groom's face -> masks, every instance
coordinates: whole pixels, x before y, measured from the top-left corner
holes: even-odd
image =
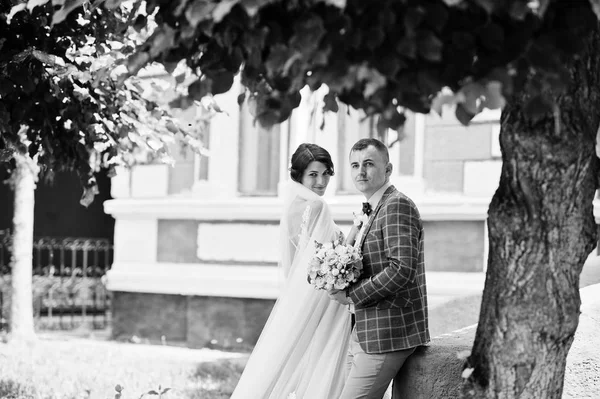
[[[361,151],[351,151],[350,156],[351,175],[357,189],[362,192],[367,200],[384,185],[388,182],[392,170],[392,166],[374,146],[369,146]]]

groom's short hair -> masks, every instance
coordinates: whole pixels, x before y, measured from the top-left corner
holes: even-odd
[[[386,164],[389,163],[389,152],[387,146],[381,141],[374,138],[364,138],[356,142],[351,149],[350,152],[351,153],[355,151],[361,151],[367,148],[367,147],[372,146],[379,152],[383,155],[384,160]]]

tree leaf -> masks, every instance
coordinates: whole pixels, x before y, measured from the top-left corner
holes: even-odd
[[[260,125],[265,128],[268,129],[272,128],[275,124],[277,124],[280,119],[279,113],[277,112],[272,111],[268,111],[266,112],[260,113],[256,118]]]
[[[363,92],[364,96],[368,97],[372,96],[375,92],[386,85],[387,79],[379,72],[375,69],[361,64],[357,72],[357,81],[365,81],[365,86]]]
[[[147,23],[147,18],[145,15],[141,14],[136,17],[134,22],[132,26],[138,32],[139,32],[144,28],[146,27]]]
[[[150,55],[146,52],[139,51],[133,54],[128,57],[127,62],[127,67],[128,71],[132,74],[136,74],[142,68],[150,61]]]
[[[179,84],[183,83],[186,77],[186,74],[184,73],[178,74],[180,75],[175,76],[175,80],[177,84]]]
[[[64,4],[63,4],[59,10],[55,10],[53,14],[52,21],[51,25],[53,26],[63,22],[72,11],[82,6],[87,0],[65,0]]]
[[[503,108],[506,103],[506,99],[504,97],[502,93],[502,83],[495,81],[491,81],[486,84],[484,94],[485,94],[485,98],[481,105],[490,109],[494,109]]]
[[[8,162],[9,161],[13,158],[14,152],[13,150],[5,149],[0,149],[0,163]]]
[[[215,74],[208,75],[212,81],[211,94],[215,95],[224,93],[228,91],[232,87],[234,79],[234,74],[228,71],[220,71]]]
[[[25,10],[27,5],[26,3],[21,3],[12,7],[9,12],[6,16],[6,23],[9,25],[12,19],[17,13]]]
[[[460,123],[466,126],[469,125],[470,122],[475,116],[476,115],[467,111],[463,104],[457,104],[456,111],[455,109],[455,114]]]
[[[445,4],[451,7],[460,5],[465,0],[443,0]]]
[[[244,103],[246,95],[245,90],[244,92],[240,93],[237,98],[237,102],[240,107],[243,103]]]
[[[417,42],[417,48],[419,53],[421,57],[429,61],[433,62],[437,62],[441,61],[442,57],[443,42],[431,31],[423,31],[418,35]]]
[[[336,98],[335,94],[330,92],[324,96],[324,102],[323,111],[327,111],[338,112],[339,108]]]
[[[416,29],[421,23],[424,18],[425,14],[425,9],[419,5],[414,7],[409,7],[406,11],[404,18],[404,27],[407,33],[407,36],[411,36],[416,30]]]
[[[452,105],[456,103],[456,96],[453,94],[442,94],[441,92],[433,99],[431,108],[439,115],[442,116],[443,108],[446,105]]]
[[[29,0],[27,3],[27,8],[29,11],[30,12],[36,7],[41,6],[46,4],[51,0]]]
[[[462,87],[459,92],[463,97],[458,99],[458,100],[469,114],[475,115],[479,113],[481,109],[479,104],[481,100],[485,93],[485,89],[481,83],[477,82],[470,82]]]
[[[479,30],[479,35],[482,45],[486,48],[492,51],[501,51],[504,45],[504,31],[500,25],[493,23],[488,23]]]
[[[475,0],[475,4],[476,3],[482,7],[488,14],[491,14],[494,10],[496,6],[495,1],[496,0]]]
[[[278,74],[279,71],[284,69],[285,66],[289,59],[293,57],[295,52],[286,46],[282,44],[277,44],[272,47],[266,60],[265,65],[270,76],[274,76]]]
[[[445,26],[448,20],[448,11],[446,7],[439,3],[431,3],[426,8],[426,12],[425,21],[429,27],[433,28],[436,32],[440,33]]]
[[[589,0],[593,10],[597,17],[600,19],[600,0]]]
[[[209,0],[195,0],[191,5],[187,7],[185,12],[185,16],[191,26],[194,27],[198,26],[199,23],[203,21],[209,20],[213,17],[213,13],[217,6],[217,4]]]
[[[94,184],[83,188],[84,191],[80,200],[80,204],[87,208],[93,201],[95,197],[95,195],[99,194],[99,192],[97,184]]]
[[[211,93],[212,87],[212,80],[206,77],[197,80],[188,86],[188,92],[191,98],[198,101],[207,95]]]
[[[347,0],[320,0],[322,1],[326,4],[331,5],[340,9],[345,9],[347,2]]]
[[[115,9],[119,7],[123,1],[124,0],[105,0],[104,3],[105,7],[109,9]],[[147,14],[151,14],[151,12],[150,12]],[[146,11],[148,12],[148,10]]]
[[[404,113],[398,112],[395,107],[389,116],[388,113],[384,112],[381,117],[380,120],[383,124],[386,127],[393,130],[398,130],[402,126],[403,126],[406,121],[406,117]]]
[[[410,59],[415,59],[417,55],[417,44],[415,39],[411,37],[405,36],[399,40],[396,44],[395,49],[399,54],[406,57]]]
[[[149,40],[150,44],[149,54],[151,58],[155,58],[164,51],[169,49],[173,47],[175,40],[175,30],[169,26],[164,23],[160,28],[155,31],[152,36]]]
[[[235,4],[239,3],[239,0],[224,0],[219,2],[212,12],[212,18],[216,24],[217,23],[221,22],[225,16],[229,13],[231,9]]]
[[[294,34],[290,41],[290,46],[301,53],[307,55],[311,53],[319,47],[320,42],[326,31],[324,27],[323,20],[316,14],[310,14],[294,23]]]
[[[532,10],[528,4],[528,2],[516,1],[511,4],[509,12],[510,15],[513,19],[521,21],[525,19],[526,15],[532,11]]]

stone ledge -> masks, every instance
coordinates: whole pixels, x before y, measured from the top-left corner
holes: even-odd
[[[461,377],[464,361],[459,354],[469,354],[472,348],[477,324],[433,338],[429,346],[419,347],[407,361],[397,382],[397,392],[401,398],[422,399],[454,399],[460,397]],[[582,301],[579,325],[567,359],[563,398],[595,398],[600,390],[600,378],[597,373],[600,369],[600,336],[597,332],[600,328],[600,283],[582,288],[580,292]]]
[[[409,357],[403,368],[400,378],[394,382],[398,384],[396,393],[402,398],[421,399],[454,399],[459,397],[462,380],[461,376],[464,359],[459,358],[459,354],[471,351],[476,331],[476,324],[456,331],[433,338],[429,346],[418,347],[413,355]]]

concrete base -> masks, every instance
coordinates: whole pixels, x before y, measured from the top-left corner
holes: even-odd
[[[232,298],[136,293],[115,291],[112,297],[112,339],[128,340],[135,336],[141,340],[158,341],[165,340],[169,343],[179,343],[191,348],[214,348],[230,350],[249,351],[253,348],[274,305],[274,300],[243,298]]]

